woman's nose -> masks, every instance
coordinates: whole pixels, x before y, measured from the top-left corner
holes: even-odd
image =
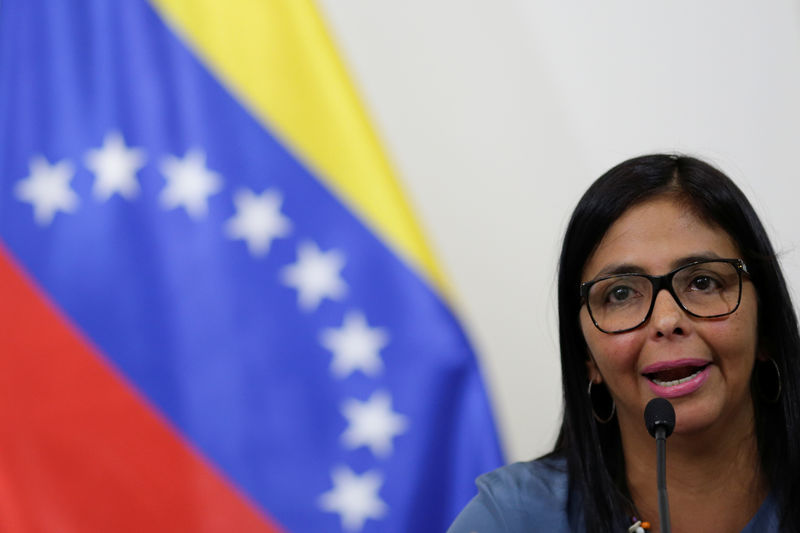
[[[686,331],[688,316],[668,290],[662,289],[657,293],[650,321],[658,337],[662,337],[674,335],[684,335]]]

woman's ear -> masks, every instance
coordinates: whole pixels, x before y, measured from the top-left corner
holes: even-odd
[[[763,340],[759,338],[758,343],[756,355],[756,360],[760,362],[765,362],[771,359],[767,349],[764,345]]]
[[[589,352],[587,359],[585,363],[587,368],[587,373],[591,382],[597,384],[602,383],[603,379],[601,375],[594,359]]]

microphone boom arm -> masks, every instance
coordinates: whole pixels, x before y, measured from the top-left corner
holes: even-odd
[[[666,429],[663,425],[659,425],[656,429],[657,472],[658,501],[660,522],[660,531],[663,533],[671,533],[669,505],[666,484]]]

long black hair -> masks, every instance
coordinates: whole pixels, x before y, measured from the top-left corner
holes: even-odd
[[[581,274],[585,264],[610,226],[628,209],[646,200],[665,195],[675,198],[705,221],[723,229],[737,244],[758,295],[758,329],[760,354],[773,359],[780,371],[782,391],[777,402],[764,402],[758,393],[755,372],[751,382],[760,467],[781,512],[782,531],[800,533],[800,456],[800,339],[796,315],[775,253],[765,230],[752,207],[740,189],[718,169],[693,157],[659,154],[633,158],[612,168],[591,185],[579,202],[568,225],[560,258],[558,282],[559,321],[564,409],[563,421],[553,453],[567,456],[571,492],[579,500],[588,533],[605,533],[627,527],[633,507],[627,486],[620,434],[616,418],[605,424],[596,423],[587,391],[589,377],[586,363],[588,351],[579,324]]]

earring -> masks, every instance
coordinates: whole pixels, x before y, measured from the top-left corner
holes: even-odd
[[[782,393],[782,385],[780,369],[777,363],[772,357],[767,360],[771,365],[766,362],[760,362],[756,367],[756,388],[758,389],[759,395],[765,402],[772,404],[777,403]]]
[[[615,414],[616,408],[615,402],[608,391],[607,387],[604,387],[605,391],[606,399],[601,399],[601,402],[596,402],[595,398],[592,394],[592,386],[594,383],[590,379],[587,391],[589,399],[590,407],[592,414],[596,421],[602,424],[605,424],[611,421]],[[605,418],[598,415],[595,404],[598,403],[603,403],[602,407],[606,407],[603,409],[609,413]],[[610,409],[607,407],[610,399]]]

